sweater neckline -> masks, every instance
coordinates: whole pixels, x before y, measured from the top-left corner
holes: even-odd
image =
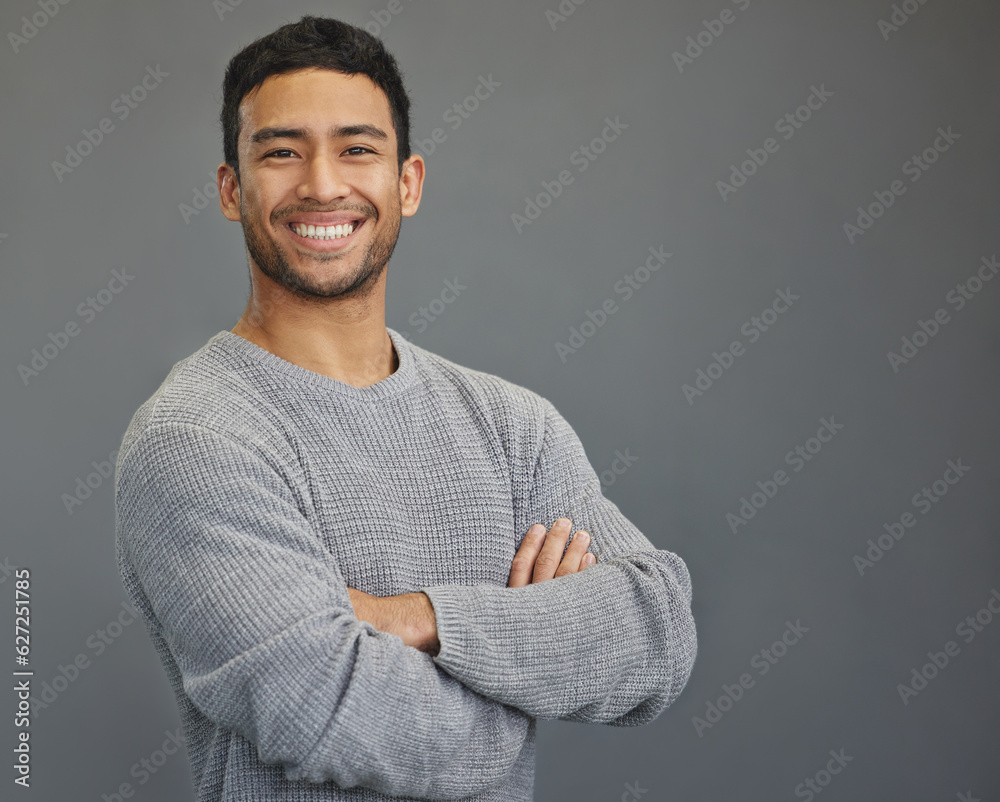
[[[398,366],[394,372],[380,381],[366,387],[357,387],[290,362],[243,337],[228,330],[223,330],[210,339],[210,343],[240,357],[245,361],[271,371],[275,371],[298,382],[348,398],[360,400],[380,400],[396,395],[412,385],[416,374],[413,350],[408,341],[392,328],[386,328],[398,358]]]

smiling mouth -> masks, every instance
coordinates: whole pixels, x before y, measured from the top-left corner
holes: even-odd
[[[299,223],[290,223],[286,226],[296,234],[304,238],[319,241],[326,241],[344,239],[348,238],[359,228],[363,225],[364,220],[356,220],[345,224],[326,226],[318,226]]]

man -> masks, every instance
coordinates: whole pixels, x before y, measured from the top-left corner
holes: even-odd
[[[222,116],[225,161],[218,169],[221,211],[244,228],[251,275],[250,301],[237,324],[176,365],[128,426],[116,465],[117,551],[123,583],[146,621],[179,703],[198,800],[533,799],[535,721],[541,717],[633,727],[653,720],[675,699],[690,675],[696,648],[688,570],[676,554],[656,549],[607,499],[575,433],[547,399],[498,377],[465,368],[416,346],[385,325],[385,277],[402,219],[418,209],[426,165],[409,147],[409,102],[394,59],[369,33],[334,20],[306,16],[247,46],[226,68]]]

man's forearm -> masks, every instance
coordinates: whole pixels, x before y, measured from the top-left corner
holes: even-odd
[[[548,582],[521,587],[437,585],[425,589],[435,608],[441,646],[434,662],[473,691],[539,718],[562,718],[597,723],[638,724],[652,719],[675,699],[688,678],[695,658],[696,638],[690,607],[690,586],[686,569],[677,556],[660,549],[615,556],[585,571]]]
[[[535,524],[527,533],[513,561],[508,585],[512,587],[527,585],[578,572],[595,563],[597,558],[587,551],[589,540],[588,533],[580,531],[567,548],[571,521],[567,518],[559,518],[547,534],[543,525]],[[356,589],[347,587],[356,618],[371,624],[378,630],[399,636],[407,644],[436,657],[440,649],[435,611],[429,597],[423,591],[383,597],[377,597]]]
[[[438,638],[435,613],[429,598],[423,591],[383,597],[377,597],[353,588],[347,588],[357,618],[372,624],[378,630],[398,635],[404,643],[434,656],[438,653],[440,646]]]

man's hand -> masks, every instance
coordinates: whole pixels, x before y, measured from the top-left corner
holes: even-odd
[[[545,526],[536,524],[530,528],[513,560],[508,587],[519,587],[578,572],[596,563],[596,556],[587,552],[590,542],[589,534],[581,529],[577,532],[561,560],[571,528],[571,521],[567,518],[559,518],[546,535]]]

